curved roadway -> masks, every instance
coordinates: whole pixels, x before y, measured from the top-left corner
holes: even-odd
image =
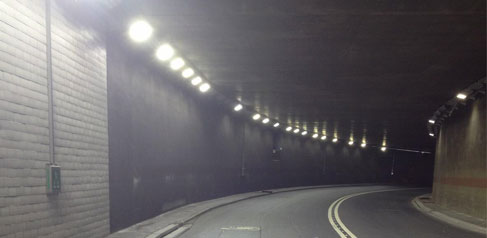
[[[465,231],[435,220],[421,213],[410,205],[410,200],[416,196],[430,192],[426,189],[409,189],[385,186],[369,186],[365,187],[339,187],[296,191],[275,194],[247,200],[213,210],[195,219],[190,229],[179,237],[184,238],[286,238],[361,237],[385,237],[392,238],[399,237],[468,238],[484,237],[482,235]],[[389,191],[378,192],[384,190]]]

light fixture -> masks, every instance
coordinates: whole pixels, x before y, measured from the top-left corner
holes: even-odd
[[[299,133],[300,130],[296,128],[296,130],[295,128],[293,132],[296,134]]]
[[[158,59],[162,61],[166,61],[170,59],[174,56],[174,49],[168,44],[164,44],[160,46],[159,46],[156,51],[156,56]]]
[[[269,122],[269,118],[264,118],[262,121],[263,124],[267,124]]]
[[[434,133],[429,133],[429,136],[434,137],[435,136]]]
[[[292,130],[292,127],[288,126],[285,130],[289,132],[290,131]]]
[[[176,70],[178,70],[182,68],[185,64],[184,60],[182,58],[178,57],[179,58],[176,58],[172,60],[171,59],[170,65],[171,69]]]
[[[130,24],[129,29],[129,35],[132,40],[136,42],[143,42],[149,39],[151,36],[153,32],[153,28],[152,27],[147,21],[143,20],[137,20]]]
[[[191,80],[191,84],[195,86],[199,85],[202,81],[203,80],[199,77],[196,77]]]
[[[326,135],[324,135],[319,139],[324,140],[326,140],[327,136],[326,138]]]
[[[467,95],[463,93],[458,93],[456,96],[458,99],[463,100],[467,98]]]
[[[351,139],[348,143],[349,145],[353,145],[354,143],[353,139],[352,141]]]
[[[237,104],[234,108],[234,111],[240,111],[243,107],[241,104]]]
[[[430,120],[427,121],[431,124],[435,124],[435,120],[430,119]]]
[[[192,77],[194,74],[194,70],[191,68],[187,68],[183,70],[181,76],[182,74],[182,77],[187,79],[188,78]]]
[[[252,118],[254,119],[252,120],[257,120],[262,116],[259,114],[254,114]]]
[[[363,148],[367,147],[366,146],[366,143],[362,143],[361,146]]]
[[[335,143],[339,140],[337,138],[333,138],[332,142]]]
[[[307,135],[307,131],[304,131],[300,134],[304,136]]]
[[[312,135],[312,138],[316,138],[314,139],[318,138],[318,133],[317,135],[316,133]]]
[[[272,126],[276,128],[279,127],[280,123],[278,122],[277,122]]]
[[[381,151],[385,152],[387,149],[387,147],[383,146],[381,147]]]
[[[204,93],[208,91],[211,87],[208,83],[204,83],[199,86],[199,90]]]

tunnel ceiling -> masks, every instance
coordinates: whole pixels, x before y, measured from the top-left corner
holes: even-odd
[[[147,19],[155,28],[157,36],[170,42],[209,80],[215,90],[232,99],[240,99],[245,104],[253,106],[256,111],[296,126],[306,127],[308,131],[325,131],[330,136],[336,132],[340,138],[349,139],[352,133],[356,141],[361,141],[365,132],[368,143],[381,144],[385,134],[388,146],[411,148],[434,148],[434,139],[429,137],[426,128],[427,118],[443,103],[454,96],[458,91],[485,76],[486,53],[485,1],[408,0],[398,1],[287,0],[265,1],[258,0],[246,1],[213,0],[209,1],[170,1],[144,0],[140,1],[121,1],[111,9],[111,16],[115,21],[113,33],[122,35],[131,19],[141,17]]]

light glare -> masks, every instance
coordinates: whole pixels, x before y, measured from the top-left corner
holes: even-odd
[[[240,111],[243,107],[241,104],[237,104],[234,108],[234,111]]]
[[[316,138],[314,139],[318,138],[318,134],[314,134],[313,133],[312,138]]]
[[[381,146],[381,151],[385,152],[387,149],[384,145],[382,148]]]
[[[307,135],[308,132],[306,131],[304,131],[300,134],[304,136]]]
[[[264,118],[262,121],[263,124],[267,124],[269,122],[269,118]]]
[[[291,128],[290,126],[286,128],[286,132],[287,130],[288,132],[292,130],[292,126]]]
[[[153,32],[153,28],[151,26],[147,21],[143,20],[137,20],[130,25],[129,30],[129,35],[132,40],[139,43],[148,40],[151,36]]]
[[[459,95],[458,93],[456,97],[459,99],[463,100],[467,98],[467,95],[463,94],[464,93],[459,93]]]
[[[174,56],[174,49],[168,44],[164,44],[160,46],[159,46],[156,51],[156,56],[158,59],[162,61],[166,61],[170,59]]]
[[[187,69],[183,70],[182,75],[182,77],[187,79],[188,78],[192,77],[194,74],[194,70],[190,68],[185,68]]]
[[[204,93],[205,92],[206,92],[212,87],[207,83],[202,83],[204,84],[200,85],[199,90]]]
[[[366,146],[366,143],[362,143],[361,146],[363,148],[367,147]]]
[[[431,124],[435,124],[435,120],[430,119],[430,120],[427,121]]]
[[[252,120],[257,120],[262,116],[259,114],[254,114],[252,118],[254,119]]]
[[[279,127],[280,123],[276,122],[273,126],[274,127]]]
[[[195,86],[199,85],[202,81],[203,80],[199,77],[196,77],[191,80],[191,84]]]
[[[354,143],[354,141],[349,141],[348,143],[349,145],[353,145]]]
[[[434,133],[429,133],[430,136],[433,137],[435,136]]]
[[[299,133],[300,130],[296,128],[293,132],[296,134]]]
[[[333,138],[332,142],[335,143],[339,140],[337,138]]]
[[[178,70],[182,68],[185,64],[184,60],[182,58],[178,57],[178,58],[172,60],[170,64],[171,69],[176,70]]]
[[[326,135],[325,135],[321,137],[321,140],[326,140],[327,136],[326,138]]]

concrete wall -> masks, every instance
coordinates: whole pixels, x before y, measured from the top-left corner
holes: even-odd
[[[57,196],[47,196],[45,185],[45,166],[49,161],[48,110],[46,54],[45,2],[36,0],[0,0],[0,237],[104,237],[109,231],[107,103],[106,70],[106,54],[103,43],[97,40],[93,32],[67,20],[62,10],[54,5],[52,9],[52,60],[53,66],[55,154],[56,161],[62,168],[62,192]]]
[[[248,116],[233,112],[229,105],[220,104],[214,95],[203,95],[175,75],[151,60],[148,52],[143,52],[133,44],[120,42],[119,36],[113,36],[107,48],[108,70],[108,100],[110,172],[110,216],[111,230],[115,231],[159,214],[169,209],[189,203],[236,193],[269,188],[337,183],[380,182],[393,181],[399,175],[398,181],[408,180],[409,176],[418,177],[422,170],[414,169],[415,174],[410,173],[413,167],[433,168],[422,165],[416,161],[427,161],[427,157],[408,154],[396,154],[398,161],[415,160],[391,177],[392,152],[384,153],[375,148],[350,147],[344,143],[336,144],[319,142],[279,132],[250,121]],[[278,147],[283,150],[273,154]]]
[[[434,202],[441,206],[479,218],[486,219],[487,184],[486,153],[486,105],[485,96],[454,112],[452,116],[442,125],[437,142],[434,174],[433,195]]]

